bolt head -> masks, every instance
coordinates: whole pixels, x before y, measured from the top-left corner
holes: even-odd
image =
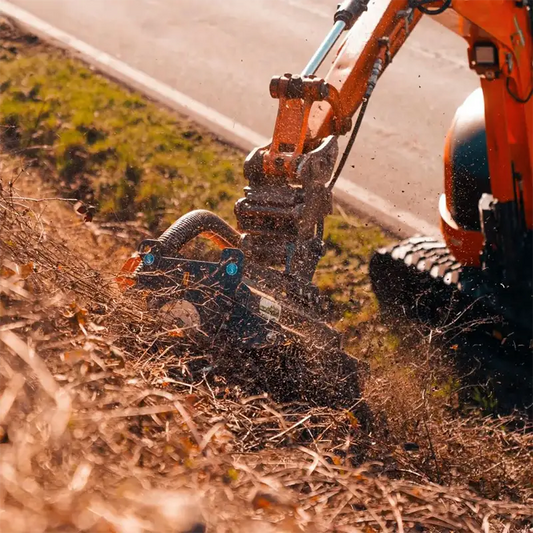
[[[226,268],[226,272],[229,276],[233,276],[237,274],[238,270],[238,266],[237,264],[232,262],[232,263],[227,264]]]
[[[144,256],[143,260],[144,264],[150,266],[148,265],[152,265],[155,261],[155,257],[153,254],[149,253],[148,253]]]

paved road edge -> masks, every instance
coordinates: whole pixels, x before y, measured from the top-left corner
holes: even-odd
[[[87,63],[106,75],[189,117],[196,122],[207,128],[226,142],[246,151],[268,143],[268,139],[241,124],[169,86],[55,27],[25,10],[14,5],[5,0],[0,0],[0,13],[42,39],[74,53]],[[388,201],[342,177],[337,181],[335,200],[383,227],[394,235],[405,236],[414,234],[439,235],[438,227],[406,211],[399,209]]]

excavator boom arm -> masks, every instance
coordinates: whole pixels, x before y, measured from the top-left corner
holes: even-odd
[[[375,61],[381,56],[385,57],[382,72],[386,68],[403,45],[423,14],[417,9],[412,8],[410,0],[377,0],[372,3],[367,12],[354,23],[337,55],[336,60],[324,80],[337,89],[342,105],[343,113],[348,117],[352,117],[363,101],[367,88],[367,81],[370,77]],[[335,132],[332,126],[332,109],[320,102],[314,108],[309,121],[308,137],[312,145],[320,140]]]
[[[337,8],[334,26],[301,75],[288,74],[271,79],[270,94],[279,100],[279,109],[271,143],[252,152],[245,163],[245,174],[251,184],[245,190],[247,196],[236,204],[236,213],[247,253],[257,261],[285,267],[287,273],[306,279],[311,279],[321,254],[321,241],[324,217],[331,211],[331,190],[346,160],[347,151],[334,171],[338,153],[337,138],[353,130],[348,152],[358,131],[366,106],[378,79],[408,38],[424,13],[434,15],[453,9],[461,24],[460,31],[469,43],[468,64],[480,77],[485,103],[488,161],[493,203],[510,204],[500,209],[506,214],[496,216],[501,227],[492,230],[508,233],[507,240],[522,239],[521,234],[533,226],[532,170],[533,166],[532,29],[532,0],[377,0],[347,0]],[[330,70],[323,80],[314,74],[344,28],[349,30]],[[520,247],[519,243],[507,243],[505,247]],[[354,127],[351,118],[360,110]]]

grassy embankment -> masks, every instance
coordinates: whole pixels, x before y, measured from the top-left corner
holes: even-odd
[[[30,176],[48,183],[58,195],[81,199],[96,206],[95,224],[134,222],[156,234],[182,214],[193,208],[210,208],[232,222],[232,208],[244,184],[241,172],[243,154],[230,148],[190,122],[101,77],[76,60],[37,41],[15,34],[3,27],[4,46],[1,52],[0,118],[5,161],[12,165],[22,161]],[[457,401],[460,384],[449,365],[435,356],[431,346],[421,345],[414,350],[399,346],[399,340],[379,324],[365,271],[370,251],[386,241],[380,230],[339,213],[329,218],[325,236],[329,248],[316,277],[317,284],[333,297],[338,326],[347,333],[349,350],[370,362],[372,373],[366,385],[366,397],[377,422],[372,434],[364,437],[352,414],[341,412],[318,416],[285,433],[300,417],[282,411],[280,437],[272,438],[272,412],[280,407],[257,407],[253,401],[246,412],[224,399],[224,385],[216,385],[214,396],[203,386],[195,389],[207,410],[192,426],[186,421],[194,436],[216,423],[215,412],[238,439],[228,447],[239,452],[275,447],[288,458],[253,458],[268,465],[269,475],[277,476],[275,464],[286,462],[291,454],[285,447],[317,434],[314,424],[324,429],[325,441],[313,443],[320,451],[325,446],[338,467],[352,442],[363,448],[362,457],[383,461],[382,473],[422,481],[468,485],[480,495],[493,498],[505,496],[524,501],[531,497],[531,480],[527,473],[532,454],[530,441],[510,435],[504,425],[465,415]],[[134,411],[158,452],[166,457],[159,467],[167,477],[176,459],[182,469],[191,468],[197,484],[215,470],[213,465],[198,467],[201,443],[176,445],[177,455],[165,456],[164,436],[165,416],[157,418],[154,426],[141,411]],[[118,444],[104,431],[98,438],[98,449],[88,462],[98,464],[98,450],[110,447],[112,455],[102,452],[111,461],[139,445],[139,467],[153,463],[140,441],[123,426]],[[105,409],[115,403],[125,409],[146,393],[126,370],[102,387],[110,392],[118,381],[126,392],[124,398],[114,397],[107,403],[89,407],[81,402],[77,409]],[[322,477],[317,486],[298,483],[298,500],[311,513],[315,505],[323,505],[319,513],[336,518],[334,504],[318,488],[334,482],[335,471],[326,483]],[[164,368],[143,367],[148,385],[166,384],[166,393],[183,394],[183,390],[164,377]],[[123,342],[137,359],[147,350],[144,326],[136,325],[144,336]],[[30,238],[36,254],[27,258],[40,262],[50,271],[50,257],[38,250],[39,239]],[[26,256],[16,246],[24,242],[21,236],[2,243],[15,259]],[[231,462],[223,464],[229,486],[238,475]],[[90,365],[109,364],[100,345]],[[74,309],[73,317],[84,325],[95,319]],[[254,426],[245,421],[267,412],[271,418]],[[86,287],[78,294],[86,306],[91,295]],[[93,352],[94,345],[75,354],[81,360]],[[84,426],[79,435],[91,440],[91,427]],[[243,473],[242,489],[256,482]],[[72,371],[59,364],[54,371],[67,376]],[[348,484],[334,494],[345,501]],[[299,476],[311,475],[316,466],[307,471],[298,467]],[[107,326],[105,319],[98,319],[95,331]],[[90,309],[112,307],[107,300]],[[222,440],[212,453],[223,454]],[[62,330],[62,342],[71,342]],[[57,272],[58,280],[69,273]],[[79,290],[80,282],[69,280]],[[320,416],[331,417],[326,424]],[[196,458],[188,464],[188,455]],[[277,503],[268,505],[280,510]]]

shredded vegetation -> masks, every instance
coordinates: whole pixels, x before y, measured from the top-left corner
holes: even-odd
[[[264,369],[243,379],[235,356],[215,349],[199,355],[148,311],[142,297],[120,293],[113,276],[140,239],[159,232],[189,208],[211,208],[231,221],[233,204],[243,184],[241,169],[243,155],[184,119],[103,78],[78,61],[19,32],[6,22],[0,28],[0,123],[3,148],[0,207],[0,530],[8,532],[49,531],[199,532],[204,531],[526,531],[533,526],[533,433],[522,415],[494,416],[492,399],[481,391],[477,402],[464,403],[464,384],[451,359],[427,337],[410,345],[380,323],[365,271],[369,253],[387,239],[380,231],[339,210],[327,223],[327,250],[315,282],[333,298],[332,319],[346,334],[350,352],[369,363],[371,371],[364,384],[364,409],[334,409],[297,396],[285,403],[264,392]],[[75,200],[82,200],[83,209],[71,210]],[[42,199],[62,196],[64,201]]]
[[[430,413],[426,424],[442,476],[464,482],[465,458],[476,469],[486,484],[504,482],[507,491],[514,489],[517,502],[488,500],[479,495],[491,491],[480,486],[477,494],[466,487],[436,485],[426,480],[433,469],[416,443],[405,443],[403,453],[414,459],[391,458],[390,442],[366,430],[350,411],[321,408],[299,402],[279,405],[266,395],[247,396],[228,374],[217,373],[218,352],[205,354],[201,365],[190,355],[182,339],[165,330],[155,318],[144,311],[143,302],[120,293],[111,278],[94,269],[57,237],[49,222],[18,197],[3,195],[0,201],[2,274],[0,281],[0,509],[0,528],[7,532],[78,530],[138,532],[153,531],[307,531],[442,530],[487,531],[492,527],[517,532],[531,526],[531,491],[526,488],[533,466],[533,436],[525,427],[520,431],[508,429],[517,419],[458,420],[442,428]],[[408,410],[383,382],[380,397],[389,404],[399,403],[389,413]],[[446,445],[454,450],[455,465],[442,462]]]

